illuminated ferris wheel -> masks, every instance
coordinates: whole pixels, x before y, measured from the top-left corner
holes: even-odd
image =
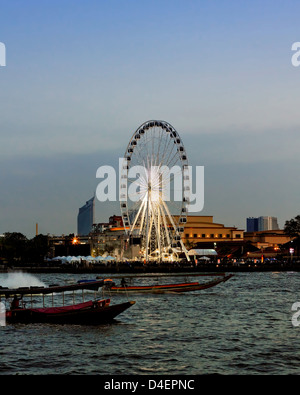
[[[129,239],[138,239],[141,247],[140,253],[143,260],[169,261],[178,259],[180,254],[184,253],[189,261],[186,249],[181,239],[187,219],[187,210],[190,194],[190,186],[188,162],[187,155],[182,141],[177,131],[168,123],[164,121],[151,120],[144,123],[133,133],[126,150],[120,170],[120,204],[124,227]]]

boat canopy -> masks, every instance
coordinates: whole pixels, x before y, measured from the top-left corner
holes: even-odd
[[[192,249],[188,251],[188,255],[191,256],[216,256],[217,254],[217,252],[213,249]]]
[[[96,280],[94,281],[89,281],[79,282],[75,284],[69,285],[63,285],[61,286],[55,285],[47,287],[39,286],[24,287],[14,288],[0,287],[0,296],[8,297],[12,295],[32,295],[57,293],[62,292],[78,290],[93,290],[97,291],[101,287],[104,285],[104,280]]]
[[[116,260],[116,258],[112,256],[108,255],[109,256],[101,256],[93,257],[89,255],[90,256],[57,256],[53,258],[48,258],[47,261],[61,261],[64,263],[71,263],[80,262],[82,261],[95,263],[96,262],[105,262],[112,261]]]

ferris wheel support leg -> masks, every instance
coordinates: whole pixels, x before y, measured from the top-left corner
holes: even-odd
[[[189,262],[191,261],[190,256],[189,258],[188,252],[183,242],[182,241],[181,239],[180,242],[182,249],[185,254],[188,261]]]

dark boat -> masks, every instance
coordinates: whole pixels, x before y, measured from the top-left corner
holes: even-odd
[[[231,275],[225,275],[220,278],[204,283],[194,282],[190,282],[170,284],[153,285],[137,286],[128,286],[124,284],[123,286],[115,286],[111,281],[107,281],[105,288],[109,290],[109,292],[114,293],[124,294],[137,293],[178,293],[195,291],[207,289],[213,287],[230,279],[234,275],[230,274]]]
[[[118,315],[133,305],[135,302],[131,301],[110,306],[110,299],[102,300],[90,301],[74,305],[57,307],[39,308],[25,308],[13,309],[6,312],[6,321],[9,323],[43,323],[66,324],[96,325],[110,322]]]
[[[45,307],[37,308],[13,307],[6,312],[6,323],[43,323],[66,324],[73,324],[96,325],[113,321],[114,318],[136,303],[134,301],[130,301],[114,305],[110,305],[110,299],[95,299],[82,303],[56,307]],[[81,282],[76,284],[64,286],[36,287],[9,289],[0,287],[0,295],[9,298],[13,296],[17,299],[18,296],[23,296],[42,295],[44,304],[44,295],[58,293],[62,293],[64,298],[64,292],[69,291],[81,290],[83,291],[87,289],[97,291],[99,287],[103,287],[104,281],[93,281],[89,282]]]

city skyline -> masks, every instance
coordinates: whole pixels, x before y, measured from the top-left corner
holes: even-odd
[[[159,2],[88,1],[84,3],[49,1],[1,2],[0,39],[6,46],[6,65],[0,68],[0,136],[1,190],[0,233],[18,231],[32,238],[37,222],[40,233],[61,234],[76,233],[78,209],[97,189],[96,169],[106,164],[118,168],[118,159],[123,156],[132,133],[144,122],[150,119],[162,119],[173,125],[182,138],[191,166],[204,166],[205,182],[204,208],[198,215],[213,215],[217,222],[246,229],[246,217],[272,216],[278,218],[279,227],[283,228],[285,222],[299,214],[299,153],[300,143],[298,107],[299,100],[300,68],[291,64],[292,44],[300,40],[297,17],[300,10],[300,4],[290,0],[282,4],[269,1],[237,2],[178,0]],[[110,215],[121,213],[118,202],[101,203],[95,200],[95,222],[105,222]]]

